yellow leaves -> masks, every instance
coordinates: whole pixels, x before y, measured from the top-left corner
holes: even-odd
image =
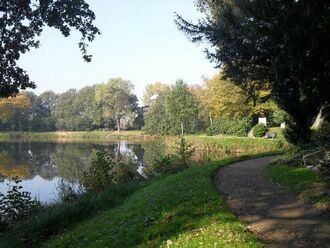
[[[3,120],[9,119],[15,112],[17,110],[21,111],[22,110],[28,109],[32,104],[32,101],[30,97],[26,94],[23,93],[16,96],[17,97],[2,99],[0,101],[0,118]]]
[[[206,82],[206,105],[209,111],[213,118],[219,117],[230,118],[241,118],[247,115],[250,109],[250,107],[246,104],[247,100],[247,97],[243,90],[238,87],[228,80],[223,80],[221,77],[221,72],[214,77]]]

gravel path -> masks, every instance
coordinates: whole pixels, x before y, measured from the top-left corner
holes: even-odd
[[[254,233],[269,247],[303,247],[314,248],[318,247],[323,248],[330,247],[330,215],[305,204],[294,195],[266,178],[265,168],[272,158],[270,157],[266,157],[240,162],[223,168],[218,171],[215,180],[218,191],[224,196],[231,211],[235,213],[248,227]]]

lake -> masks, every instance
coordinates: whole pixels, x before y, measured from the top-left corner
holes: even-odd
[[[130,158],[137,162],[137,170],[141,169],[143,165],[143,157],[148,145],[144,145],[127,141],[101,142],[89,142],[77,143],[67,142],[63,143],[49,142],[24,142],[19,141],[15,142],[0,142],[0,193],[6,193],[8,189],[8,183],[14,183],[10,179],[17,177],[22,180],[21,185],[25,191],[31,192],[32,197],[37,197],[42,203],[50,203],[58,200],[59,186],[62,181],[75,185],[86,169],[91,163],[93,157],[98,150],[107,151],[113,157],[117,159]]]
[[[0,193],[6,193],[9,187],[8,183],[13,184],[12,178],[18,177],[22,181],[20,184],[24,191],[31,192],[31,197],[35,197],[43,203],[50,203],[58,201],[61,185],[68,183],[74,187],[78,186],[78,180],[82,177],[85,170],[90,166],[91,162],[97,151],[105,151],[117,160],[128,158],[136,161],[136,168],[137,172],[144,176],[143,169],[154,161],[154,159],[169,152],[160,140],[144,142],[120,141],[103,142],[91,141],[71,142],[66,140],[62,142],[32,142],[20,141],[0,142]],[[211,154],[207,154],[202,151],[195,151],[193,161],[204,161],[206,156],[212,155],[212,158],[222,158],[227,155],[221,153]]]

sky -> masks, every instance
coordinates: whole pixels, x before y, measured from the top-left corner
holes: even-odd
[[[212,77],[217,71],[214,64],[207,60],[204,51],[206,44],[199,45],[191,43],[183,33],[178,30],[174,22],[176,12],[188,20],[197,20],[200,15],[197,11],[192,0],[86,0],[96,15],[95,25],[100,29],[102,34],[95,39],[90,45],[88,53],[93,55],[91,64],[84,62],[78,47],[80,36],[78,32],[73,31],[69,37],[63,37],[58,30],[45,28],[40,38],[41,45],[40,49],[33,49],[21,57],[19,65],[27,71],[31,80],[35,82],[38,88],[32,91],[39,94],[47,90],[52,90],[58,94],[72,88],[80,89],[85,86],[101,83],[105,83],[111,78],[119,77],[131,81],[134,86],[134,92],[141,101],[145,85],[159,81],[172,84],[179,78],[190,84],[201,84],[203,81],[202,77]]]

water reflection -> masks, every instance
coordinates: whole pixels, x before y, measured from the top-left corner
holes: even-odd
[[[82,177],[83,173],[90,164],[93,157],[97,150],[107,151],[117,160],[130,157],[139,163],[142,163],[143,154],[143,150],[140,144],[136,144],[125,141],[117,141],[119,142],[103,143],[68,143],[34,142],[0,142],[0,192],[5,193],[8,188],[7,184],[10,178],[17,177],[22,180],[21,184],[25,190],[31,192],[33,197],[37,197],[41,202],[49,202],[56,201],[58,197],[57,187],[61,179],[71,183],[75,183]]]
[[[110,154],[116,161],[128,158],[134,160],[137,164],[137,171],[143,175],[148,175],[148,166],[154,164],[155,158],[159,159],[166,154],[173,153],[172,149],[167,147],[160,141],[154,141],[143,143],[134,143],[127,141],[120,141],[101,143],[94,143],[90,142],[80,143],[31,142],[26,142],[18,141],[16,142],[0,142],[0,192],[3,193],[7,192],[9,179],[17,177],[22,180],[22,185],[25,191],[31,192],[32,197],[36,197],[42,202],[47,203],[55,201],[59,199],[58,185],[63,181],[70,184],[75,184],[82,177],[84,172],[91,163],[92,159],[98,150],[105,151]],[[192,160],[203,162],[208,159],[221,158],[225,156],[223,153],[209,153],[208,151],[200,152],[196,151]]]

